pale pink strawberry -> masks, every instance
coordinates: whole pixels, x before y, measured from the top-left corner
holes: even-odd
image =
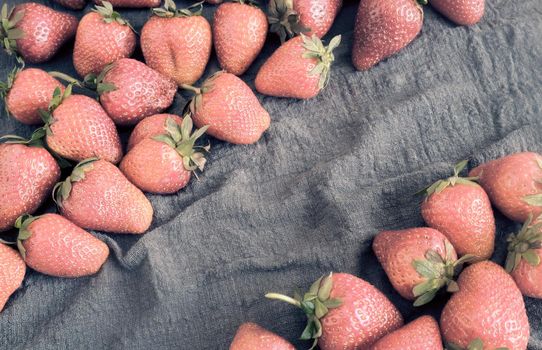
[[[23,260],[17,251],[0,242],[0,312],[2,311],[8,299],[21,285],[25,275],[26,270],[26,266]]]
[[[448,0],[430,0],[429,3],[439,12],[453,22],[460,25],[473,25],[480,21],[484,13],[485,4],[485,0],[456,0],[452,1]]]
[[[180,126],[182,122],[182,118],[176,115],[172,114],[157,114],[152,116],[145,118],[138,123],[133,130],[131,134],[128,142],[127,151],[130,151],[133,147],[144,139],[149,138],[163,134],[164,130],[164,126],[168,118],[172,119]]]

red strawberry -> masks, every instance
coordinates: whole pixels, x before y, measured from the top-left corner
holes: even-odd
[[[443,350],[442,341],[438,324],[432,316],[422,316],[411,322],[399,329],[381,338],[370,350]]]
[[[109,254],[109,249],[106,244],[58,214],[45,214],[41,216],[22,215],[17,221],[15,227],[19,229],[17,244],[23,258],[28,266],[37,271],[51,276],[62,277],[81,277],[95,274],[105,262]]]
[[[230,346],[229,350],[253,350],[257,349],[262,350],[295,350],[293,345],[283,338],[253,323],[243,323],[239,328]]]
[[[7,4],[3,5],[1,14],[2,20],[5,23],[0,30],[0,39],[2,39],[6,49],[10,53],[14,51],[18,52],[26,62],[39,63],[49,60],[65,42],[71,39],[75,34],[77,27],[78,20],[74,16],[56,11],[46,6],[36,3],[24,3],[16,6],[12,11],[8,11]]]
[[[321,350],[363,349],[368,348],[383,336],[403,326],[402,316],[392,303],[381,292],[368,282],[349,274],[343,273],[335,273],[317,280],[303,296],[297,294],[292,298],[280,294],[272,293],[267,294],[266,298],[282,300],[300,308],[307,314],[308,323],[300,339],[314,339],[313,348],[318,344]]]
[[[131,26],[116,10],[115,12],[110,2],[104,1],[102,6],[96,6],[96,8],[82,18],[77,29],[73,54],[73,63],[76,70],[80,76],[84,77],[90,74],[98,74],[109,64],[122,58],[131,56],[136,46],[136,36]]]
[[[74,169],[71,175],[64,181],[55,186],[54,196],[62,214],[64,216],[78,226],[89,229],[117,233],[132,233],[137,234],[144,233],[150,226],[153,214],[153,209],[150,203],[143,193],[127,180],[119,169],[107,161],[92,158],[80,162]]]
[[[38,110],[42,109],[46,110],[52,98],[55,89],[59,88],[62,93],[64,92],[64,86],[57,80],[41,69],[33,68],[21,69],[15,68],[9,75],[6,83],[0,83],[0,96],[5,99],[6,110],[17,120],[25,124],[39,124],[43,122]]]
[[[442,287],[447,286],[448,291],[453,292],[457,290],[457,285],[453,279],[457,269],[465,262],[471,260],[473,256],[467,255],[458,260],[453,247],[443,234],[436,230],[429,228],[413,228],[404,230],[390,231],[382,231],[374,238],[373,249],[378,259],[395,289],[405,298],[411,300],[416,300],[414,305],[419,306],[427,303],[433,299],[436,294]]]
[[[524,295],[535,298],[542,298],[542,266],[541,262],[542,250],[542,222],[532,224],[532,220],[528,219],[524,224],[521,230],[517,235],[511,234],[508,238],[508,254],[506,262],[506,270],[511,274],[520,290]]]
[[[332,39],[329,45],[326,48],[319,39],[315,37],[309,38],[302,35],[291,39],[279,47],[267,61],[262,65],[256,77],[255,84],[256,88],[260,93],[271,96],[307,99],[314,97],[327,85],[329,79],[331,64],[334,60],[333,50],[340,44],[341,36],[337,36]]]
[[[473,25],[480,21],[484,13],[485,4],[485,0],[456,0],[452,1],[446,0],[429,0],[430,4],[439,12],[453,22],[460,25]]]
[[[168,117],[174,120],[176,124],[180,126],[182,122],[182,118],[176,115],[170,114],[157,114],[152,116],[145,118],[136,125],[131,134],[128,142],[127,151],[129,151],[137,144],[143,140],[151,137],[160,135],[164,133],[164,126]]]
[[[484,344],[483,349],[493,349],[501,347],[506,347],[511,350],[526,350],[529,337],[529,324],[522,295],[511,277],[498,265],[489,261],[482,261],[466,268],[461,274],[458,280],[459,291],[454,294],[444,308],[440,322],[442,334],[446,342],[454,344],[465,349],[473,339],[479,338]]]
[[[9,144],[0,144],[0,199],[0,232],[11,228],[19,216],[25,213],[34,213],[49,194],[60,177],[60,168],[54,159],[44,148],[35,146],[32,142],[28,146],[23,138],[10,137]]]
[[[216,73],[205,81],[200,89],[185,85],[182,87],[196,93],[190,104],[190,109],[195,125],[199,128],[209,124],[207,133],[221,140],[236,144],[249,144],[257,142],[270,125],[270,116],[261,105],[249,86],[233,74],[222,71]]]
[[[421,207],[423,218],[427,224],[443,233],[450,241],[459,255],[471,254],[475,255],[480,259],[489,259],[493,253],[495,237],[495,221],[489,198],[483,188],[474,182],[475,178],[463,178],[458,175],[468,163],[463,161],[454,166],[454,175],[444,180],[439,180],[425,190],[426,198]]]
[[[423,11],[420,5],[414,0],[395,0],[391,1],[371,0],[362,0],[359,6],[355,24],[354,37],[354,42],[352,52],[353,63],[357,70],[367,70],[386,58],[398,52],[409,44],[418,34],[422,28],[423,18]]]
[[[155,7],[160,5],[160,0],[109,0],[110,3],[115,7],[141,8],[150,8]],[[101,0],[95,0],[93,1],[98,5],[103,3]]]
[[[486,191],[493,204],[505,215],[512,220],[520,222],[524,222],[528,219],[530,215],[535,218],[542,213],[542,156],[536,153],[528,152],[522,152],[500,158],[481,165],[473,169],[469,174],[469,176],[479,177],[479,182]]]
[[[80,10],[84,8],[86,6],[87,0],[53,0],[57,3],[67,8],[74,10]]]
[[[26,266],[23,260],[16,250],[13,249],[4,244],[0,243],[0,311],[2,311],[8,299],[21,285],[25,275],[26,270]]]
[[[225,3],[219,6],[214,15],[213,32],[214,45],[220,65],[223,69],[236,75],[240,75],[244,73],[252,63],[260,52],[265,42],[268,27],[266,15],[263,11],[251,3],[250,0],[235,0],[238,2],[233,2]]]
[[[209,147],[195,146],[195,141],[206,131],[206,126],[192,133],[192,119],[186,115],[180,127],[173,118],[168,118],[163,125],[161,134],[141,140],[129,151],[120,164],[120,169],[131,182],[143,191],[162,194],[174,193],[186,186],[190,179],[191,173],[198,169],[202,172],[206,161],[203,153],[209,151]]]
[[[176,81],[178,85],[185,84],[194,84],[203,74],[210,56],[212,43],[211,27],[208,21],[201,16],[202,2],[193,5],[187,9],[177,10],[173,0],[165,0],[164,7],[153,9],[154,16],[143,26],[141,33],[141,46],[146,63],[152,68]]]

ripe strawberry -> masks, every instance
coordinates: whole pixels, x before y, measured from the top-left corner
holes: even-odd
[[[219,6],[214,15],[213,32],[214,45],[220,65],[223,69],[231,73],[239,76],[245,72],[259,54],[265,42],[268,25],[265,13],[255,5],[248,0],[235,0],[236,2],[225,3]]]
[[[485,4],[485,0],[457,0],[453,1],[445,0],[429,0],[430,4],[439,12],[453,22],[459,25],[473,25],[480,21],[484,13]]]
[[[267,350],[295,350],[293,345],[283,338],[253,323],[243,323],[239,328],[230,346],[229,350],[252,350],[256,349]]]
[[[438,230],[448,238],[460,256],[467,254],[475,255],[480,259],[489,259],[493,253],[495,237],[495,221],[489,198],[483,188],[474,182],[477,178],[464,178],[459,175],[468,162],[463,160],[454,167],[454,175],[444,180],[439,180],[425,190],[426,197],[421,208],[423,218],[429,226]]]
[[[436,294],[442,287],[447,286],[448,291],[453,292],[457,290],[457,285],[454,280],[454,276],[463,263],[472,259],[469,254],[458,260],[455,250],[443,234],[432,228],[412,228],[403,230],[391,231],[382,231],[374,238],[373,249],[379,261],[382,265],[393,286],[404,298],[415,301],[414,306],[419,306],[427,303],[433,299]]]
[[[59,88],[62,93],[64,92],[64,86],[57,80],[41,69],[33,68],[22,69],[16,68],[8,76],[7,83],[0,82],[0,95],[5,101],[5,105],[7,112],[20,122],[28,125],[39,124],[42,122],[39,111],[41,109],[47,109],[53,95],[54,89]]]
[[[342,6],[342,0],[270,0],[268,5],[270,30],[277,33],[283,43],[287,36],[292,37],[302,33],[309,36],[315,35],[316,37],[321,38],[328,32]]]
[[[60,168],[52,156],[43,148],[34,143],[30,143],[19,137],[7,136],[7,143],[0,145],[0,199],[0,232],[11,228],[19,216],[25,213],[34,213],[49,194],[60,177]]]
[[[221,140],[236,144],[248,144],[255,143],[270,126],[270,116],[261,105],[249,86],[236,76],[230,73],[219,71],[205,81],[200,89],[183,84],[184,89],[190,90],[196,93],[189,106],[195,125],[199,128],[209,124],[207,133]]]
[[[470,171],[469,176],[479,177],[479,183],[486,191],[493,204],[506,216],[514,221],[525,222],[531,214],[534,219],[542,213],[542,156],[536,153],[528,152],[522,152],[500,158],[481,165]]]
[[[358,349],[366,349],[383,336],[403,326],[402,316],[392,303],[377,289],[369,283],[352,275],[344,273],[336,273],[318,279],[303,296],[297,294],[292,298],[280,294],[272,293],[267,294],[266,298],[282,300],[300,308],[307,314],[308,324],[300,338],[305,340],[314,339],[313,349],[318,342],[320,350]]]
[[[136,125],[131,134],[128,142],[127,151],[129,151],[137,144],[143,140],[151,137],[160,135],[164,133],[164,126],[167,119],[173,119],[176,124],[180,126],[182,122],[182,118],[176,115],[170,114],[157,114],[152,116],[145,118]]]
[[[535,298],[542,298],[542,266],[541,262],[542,248],[542,222],[535,223],[529,218],[524,224],[521,230],[517,235],[511,234],[508,238],[508,254],[506,262],[506,270],[511,274],[520,290],[524,295]]]
[[[77,29],[73,54],[73,63],[76,70],[80,76],[84,77],[90,74],[98,75],[107,65],[120,59],[126,57],[130,57],[134,51],[136,44],[136,36],[131,25],[114,10],[110,2],[104,1],[102,6],[98,6],[82,18]]]
[[[511,350],[526,350],[529,337],[529,324],[522,295],[511,277],[498,265],[489,261],[482,261],[467,267],[461,274],[458,280],[459,291],[453,294],[442,312],[440,323],[443,336],[446,342],[465,348],[473,340],[479,338],[484,344],[484,349],[494,349],[500,347],[506,347]]]
[[[46,6],[36,3],[24,3],[14,7],[10,12],[5,3],[2,8],[1,15],[3,24],[0,29],[0,37],[3,41],[5,48],[9,53],[16,52],[21,55],[25,61],[33,63],[40,63],[49,60],[65,42],[71,39],[75,34],[77,27],[78,20],[74,16],[56,11]]]
[[[357,70],[367,70],[386,58],[398,52],[409,44],[418,34],[422,28],[423,18],[423,11],[420,5],[414,0],[397,0],[391,1],[369,0],[364,0],[360,2],[356,19],[354,34],[354,42],[352,52],[353,63]]]
[[[138,234],[143,233],[149,228],[152,221],[153,211],[151,204],[141,191],[128,181],[119,169],[107,161],[90,158],[79,163],[74,169],[71,175],[64,181],[57,184],[53,194],[63,216],[79,226],[87,229],[118,233],[131,233]]]
[[[67,8],[74,10],[80,10],[84,8],[86,6],[87,0],[55,0],[53,1]]]
[[[2,311],[8,299],[21,285],[25,275],[26,270],[26,266],[20,255],[13,249],[4,244],[0,243],[0,311]]]
[[[105,262],[109,254],[109,249],[106,244],[58,214],[46,214],[34,217],[26,214],[17,219],[15,227],[19,229],[17,244],[21,254],[27,265],[37,271],[47,275],[59,277],[81,277],[95,274]]]
[[[442,341],[438,324],[434,318],[430,316],[423,316],[418,318],[399,329],[381,338],[370,350],[443,350]]]
[[[194,84],[203,74],[210,56],[212,43],[211,27],[208,21],[201,16],[202,2],[197,3],[186,9],[177,10],[173,0],[165,0],[163,8],[157,8],[153,9],[154,16],[143,26],[141,33],[141,46],[146,63],[152,68],[176,81],[178,85],[185,84]]]
[[[335,36],[326,48],[317,37],[308,38],[302,35],[292,39],[281,45],[261,67],[256,77],[255,84],[256,88],[260,93],[271,96],[307,99],[314,97],[327,85],[330,75],[330,68],[334,59],[333,50],[340,44],[341,36]]]
[[[186,186],[190,179],[191,173],[198,169],[202,172],[206,161],[203,153],[209,151],[209,147],[195,146],[195,142],[205,131],[207,127],[199,129],[192,133],[192,119],[187,115],[183,120],[180,127],[173,118],[167,118],[162,127],[162,134],[144,139],[132,148],[123,159],[120,165],[120,169],[131,182],[143,191],[162,194],[174,193]]]
[[[160,5],[160,0],[109,0],[110,3],[115,7],[141,8],[150,8],[155,7]],[[98,5],[103,3],[101,0],[95,0],[93,1]]]

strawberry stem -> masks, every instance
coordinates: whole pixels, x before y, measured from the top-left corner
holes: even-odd
[[[181,88],[185,90],[190,91],[198,95],[201,94],[201,88],[199,88],[186,84],[181,84]]]
[[[282,294],[276,293],[268,293],[264,296],[269,299],[270,299],[283,301],[290,304],[295,306],[299,308],[301,308],[301,303],[298,301],[288,296]]]

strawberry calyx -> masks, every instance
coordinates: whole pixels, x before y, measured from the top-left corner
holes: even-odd
[[[203,95],[211,90],[213,86],[213,82],[217,77],[226,71],[218,71],[211,76],[205,80],[200,88],[196,87],[186,84],[181,84],[181,88],[188,91],[194,93],[194,97],[190,101],[185,108],[185,112],[187,108],[193,116],[199,108],[200,110],[203,100]]]
[[[72,184],[81,180],[85,179],[85,174],[89,171],[93,169],[93,163],[99,158],[94,157],[92,158],[88,158],[78,163],[74,168],[69,176],[63,181],[57,183],[54,187],[52,193],[53,201],[58,205],[56,206],[62,207],[62,202],[68,199],[72,189]]]
[[[232,2],[236,2],[237,3],[251,6],[255,7],[259,7],[259,4],[257,0],[232,0]]]
[[[417,307],[428,303],[433,300],[439,290],[445,286],[447,291],[452,293],[459,290],[458,283],[453,279],[458,273],[464,263],[475,260],[477,256],[467,254],[458,259],[454,259],[452,255],[453,247],[449,241],[444,240],[445,249],[444,256],[432,249],[427,250],[425,254],[425,259],[412,261],[412,266],[420,276],[426,278],[424,281],[413,287],[412,292],[416,298],[413,305]]]
[[[203,171],[206,162],[205,153],[210,152],[210,143],[206,146],[196,146],[195,144],[196,140],[202,136],[208,128],[208,125],[205,126],[192,132],[193,126],[193,122],[190,115],[186,115],[183,120],[180,126],[170,117],[167,118],[164,126],[166,133],[152,137],[156,141],[163,142],[176,150],[183,160],[183,165],[186,170],[195,172],[196,169]]]
[[[478,177],[461,177],[460,173],[464,170],[468,163],[468,160],[463,160],[456,164],[453,169],[454,175],[446,179],[439,180],[419,192],[425,194],[426,201],[432,194],[437,194],[441,192],[448,187],[456,186],[454,185],[459,184],[473,186],[479,186],[476,182],[478,179]]]
[[[26,250],[23,245],[23,241],[31,237],[31,233],[28,228],[30,224],[42,216],[33,216],[29,214],[24,214],[19,216],[13,226],[19,230],[16,243],[19,251],[24,261],[26,254]]]
[[[14,8],[8,9],[7,3],[4,3],[0,11],[1,26],[0,27],[0,39],[7,53],[10,54],[17,53],[17,40],[23,38],[26,34],[19,28],[17,28],[17,24],[21,21],[24,16],[24,11],[18,11],[14,14]],[[21,57],[17,54],[17,61],[22,64],[25,64]]]
[[[540,193],[532,194],[533,195],[528,195],[522,198],[522,200],[526,203],[531,206],[542,206],[542,190]],[[542,160],[541,158],[537,156],[536,161],[539,167],[542,169]],[[542,179],[536,181],[538,184],[542,184]]]
[[[47,110],[40,109],[39,112],[40,116],[44,123],[44,126],[35,130],[32,137],[34,137],[34,134],[42,138],[45,136],[51,136],[53,133],[50,127],[54,122],[53,113],[56,108],[67,98],[71,96],[72,92],[73,84],[68,84],[63,93],[60,88],[57,86],[53,92],[53,96],[49,103]],[[41,128],[44,131],[40,131]]]
[[[510,273],[516,269],[522,259],[523,259],[532,266],[539,266],[541,259],[537,251],[538,249],[542,248],[542,221],[535,224],[532,224],[533,219],[531,214],[523,225],[520,231],[516,234],[510,234],[507,239],[508,245],[508,253],[505,265],[505,269]]]
[[[300,15],[293,9],[293,0],[270,0],[268,6],[268,21],[270,25],[270,31],[277,34],[279,36],[281,43],[285,42],[287,37],[291,38],[303,33],[310,32],[311,29],[303,26],[300,22]]]
[[[329,275],[321,277],[312,284],[308,291],[303,296],[299,291],[294,292],[293,298],[282,294],[274,293],[268,293],[264,296],[269,299],[284,301],[299,308],[304,311],[307,317],[307,324],[300,338],[300,339],[305,340],[313,339],[313,343],[310,350],[315,348],[322,333],[322,324],[320,320],[328,313],[330,309],[339,308],[342,304],[342,300],[337,298],[331,298],[331,291],[333,286],[332,277],[332,272]]]
[[[475,338],[477,339],[474,339],[468,344],[466,348],[464,348],[460,346],[453,343],[447,343],[445,349],[448,350],[484,350],[484,346],[483,341],[479,338]],[[494,349],[495,350],[509,350],[509,348],[505,347],[499,347]]]
[[[172,0],[164,0],[164,4],[163,7],[157,8],[153,8],[152,11],[153,14],[159,17],[165,18],[182,17],[200,16],[202,14],[203,6],[204,1],[198,2],[186,8],[182,9],[177,9],[175,2]]]
[[[6,81],[0,81],[0,98],[4,100],[4,107],[7,115],[11,115],[10,114],[8,107],[6,102],[5,104],[5,100],[8,94],[12,87],[14,82],[17,75],[23,68],[21,67],[15,66],[8,74],[6,78]]]
[[[136,32],[135,30],[129,22],[123,18],[119,12],[115,11],[111,3],[107,1],[101,1],[102,5],[103,6],[97,5],[91,11],[95,12],[102,16],[104,22],[108,24],[115,22],[121,25],[125,25],[129,27],[132,31]]]
[[[332,38],[328,46],[324,46],[321,40],[314,35],[310,38],[302,34],[303,46],[306,50],[302,57],[312,59],[317,59],[317,63],[313,69],[308,73],[311,75],[319,75],[320,77],[318,86],[321,91],[329,82],[331,65],[335,58],[333,52],[333,50],[339,46],[341,41],[341,34]]]
[[[115,63],[111,63],[104,67],[104,68],[98,75],[91,73],[84,77],[83,83],[84,87],[90,90],[95,91],[100,95],[104,93],[114,91],[118,89],[114,84],[110,83],[106,83],[103,81],[106,75],[109,71],[115,67]]]

